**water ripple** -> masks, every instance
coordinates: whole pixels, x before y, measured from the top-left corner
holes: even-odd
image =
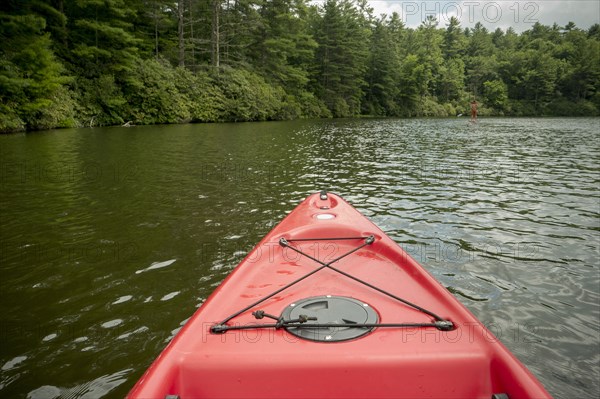
[[[5,165],[18,167],[19,174],[3,173],[0,183],[1,280],[0,285],[3,341],[0,347],[0,397],[122,397],[187,320],[252,247],[307,195],[323,188],[342,195],[382,229],[447,287],[520,358],[556,397],[595,397],[600,389],[600,306],[600,247],[600,139],[596,119],[483,119],[475,129],[460,118],[441,120],[332,120],[236,124],[210,124],[142,127],[134,129],[103,128],[62,130],[27,136],[0,136],[0,157]],[[46,180],[37,170],[66,170],[66,175]],[[88,170],[102,170],[94,176],[84,173]]]

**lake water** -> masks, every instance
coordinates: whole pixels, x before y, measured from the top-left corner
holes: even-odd
[[[482,119],[477,126],[461,118],[437,120],[340,120],[78,129],[0,136],[0,398],[122,398],[168,342],[243,256],[302,199],[323,188],[340,194],[382,228],[465,304],[557,397],[597,397],[600,390],[600,264],[600,136],[598,119]]]

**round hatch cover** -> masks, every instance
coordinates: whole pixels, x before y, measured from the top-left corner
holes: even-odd
[[[293,320],[305,316],[312,318],[316,316],[317,320],[310,320],[299,327],[293,326],[285,326],[286,330],[290,333],[304,339],[323,342],[338,342],[353,339],[369,333],[375,327],[361,327],[335,326],[319,327],[318,324],[325,324],[329,325],[336,324],[344,325],[353,324],[378,323],[379,319],[377,312],[366,303],[352,298],[327,295],[307,298],[289,305],[283,310],[282,317],[286,320]]]

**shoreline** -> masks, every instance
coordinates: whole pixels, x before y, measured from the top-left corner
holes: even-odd
[[[0,136],[4,136],[37,133],[42,133],[55,130],[74,129],[87,129],[117,127],[125,128],[151,126],[189,125],[196,124],[231,124],[277,122],[287,122],[317,120],[325,121],[346,120],[376,119],[385,120],[396,120],[437,119],[461,119],[470,121],[469,115],[464,114],[461,116],[414,116],[410,117],[394,116],[361,115],[350,117],[328,118],[303,118],[272,120],[229,121],[219,121],[203,122],[185,121],[177,123],[165,123],[145,124],[127,123],[123,124],[92,126],[79,126],[57,127],[35,130],[24,130],[0,132]],[[552,115],[519,115],[515,116],[507,115],[487,115],[477,119],[478,122],[482,120],[493,119],[526,119],[530,118],[543,119],[571,119],[594,118],[600,118],[600,115],[576,115],[572,116]]]

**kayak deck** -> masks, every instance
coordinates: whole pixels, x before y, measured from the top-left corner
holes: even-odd
[[[505,394],[509,397],[550,397],[543,387],[515,357],[462,305],[453,296],[385,234],[341,198],[331,194],[314,194],[302,203],[257,245],[202,306],[158,358],[130,393],[129,398],[164,398],[170,395],[181,398],[421,398],[490,398],[495,394]],[[408,324],[408,327],[353,327],[348,325],[366,321],[372,324]],[[286,318],[299,315],[318,319],[275,326]],[[453,323],[449,331],[435,327],[436,318]],[[309,327],[323,322],[344,327]],[[293,335],[303,329],[304,338]],[[361,330],[355,338],[349,330]],[[261,311],[279,320],[263,317]]]

